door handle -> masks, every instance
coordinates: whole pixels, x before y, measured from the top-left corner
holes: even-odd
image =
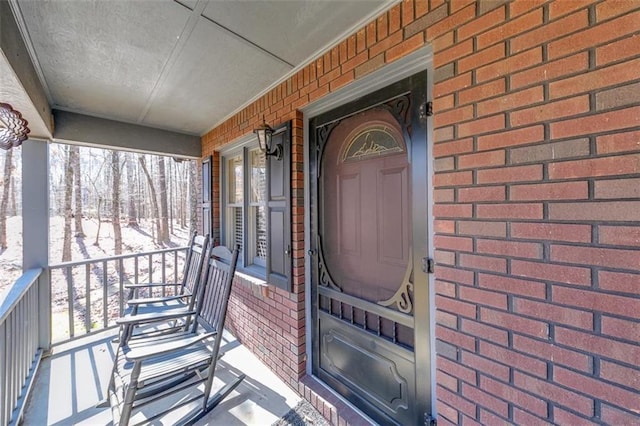
[[[422,257],[422,268],[423,272],[430,274],[434,273],[435,262],[434,259],[428,257],[424,257],[423,259]]]

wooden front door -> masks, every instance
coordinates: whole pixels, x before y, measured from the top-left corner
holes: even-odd
[[[380,423],[421,424],[430,412],[429,294],[427,275],[422,269],[427,248],[426,116],[424,110],[426,95],[426,76],[421,73],[357,101],[312,119],[310,141],[312,255],[313,339],[313,373]]]

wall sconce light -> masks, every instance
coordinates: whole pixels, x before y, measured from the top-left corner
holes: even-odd
[[[23,141],[27,139],[30,130],[27,126],[28,124],[27,120],[23,119],[21,113],[13,109],[11,105],[4,103],[0,103],[0,148],[6,150],[20,145]]]
[[[282,144],[277,143],[275,147],[272,146],[272,137],[274,132],[272,128],[267,124],[263,115],[263,123],[253,131],[257,136],[260,150],[267,156],[275,156],[277,161],[282,159],[283,149]]]

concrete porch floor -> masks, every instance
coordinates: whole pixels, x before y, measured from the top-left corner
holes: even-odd
[[[114,330],[81,338],[53,348],[53,354],[43,360],[37,373],[30,398],[25,410],[24,425],[111,425],[112,421],[110,408],[96,408],[96,404],[104,399],[115,354]],[[244,347],[230,334],[226,332],[220,351],[226,353],[218,363],[213,393],[236,375],[243,373],[248,377],[224,400],[197,425],[270,425],[282,417],[302,399]],[[176,418],[162,418],[152,424],[175,424]],[[181,417],[183,413],[174,413]]]

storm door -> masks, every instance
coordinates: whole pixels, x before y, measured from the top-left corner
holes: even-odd
[[[310,121],[311,222],[312,232],[311,250],[313,313],[313,373],[381,424],[423,424],[430,409],[428,281],[423,265],[427,251],[426,106],[426,75],[417,75],[366,97],[315,118]]]

